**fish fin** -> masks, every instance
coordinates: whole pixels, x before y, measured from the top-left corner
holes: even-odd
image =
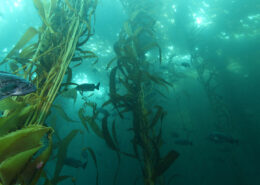
[[[82,166],[83,169],[85,169],[87,164],[87,160]]]
[[[96,88],[98,90],[99,90],[100,82],[96,85],[95,89]]]

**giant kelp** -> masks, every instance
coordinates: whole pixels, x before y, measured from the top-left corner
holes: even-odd
[[[153,102],[149,102],[146,98],[150,93],[155,91],[159,87],[169,88],[173,85],[158,75],[153,74],[148,70],[153,67],[153,63],[147,60],[145,54],[150,51],[154,50],[158,50],[158,62],[162,63],[162,56],[161,49],[156,40],[156,36],[153,30],[156,21],[152,15],[155,11],[149,1],[121,1],[129,15],[129,20],[125,22],[119,35],[119,39],[114,45],[114,50],[116,54],[116,58],[112,59],[107,66],[107,69],[110,69],[109,88],[109,93],[110,99],[103,104],[102,108],[97,108],[97,105],[89,102],[85,104],[92,108],[93,112],[92,116],[85,115],[86,106],[82,108],[79,113],[86,128],[91,127],[95,134],[104,140],[109,148],[115,151],[120,163],[120,156],[123,155],[137,159],[139,161],[142,173],[143,181],[145,185],[153,185],[157,183],[159,179],[173,163],[179,155],[176,151],[172,150],[164,156],[161,155],[160,147],[162,146],[162,129],[163,119],[166,113],[162,106],[158,105],[152,106]],[[116,134],[116,130],[119,126],[115,120],[112,123],[111,134],[108,126],[110,113],[103,110],[109,105],[113,106],[123,120],[124,114],[129,112],[132,116],[132,123],[129,127],[129,131],[133,132],[135,137],[131,138],[132,153],[126,153],[120,148]],[[96,121],[100,112],[104,116],[100,127]]]
[[[41,18],[43,24],[38,30],[32,27],[28,29],[15,46],[4,59],[0,64],[4,64],[9,63],[11,69],[14,73],[30,80],[36,85],[37,89],[35,93],[20,97],[13,97],[1,102],[1,109],[5,111],[4,116],[0,118],[0,138],[2,144],[5,141],[6,145],[1,145],[0,149],[2,158],[0,162],[0,182],[4,185],[14,184],[18,182],[21,184],[36,184],[41,172],[41,170],[47,161],[51,150],[51,134],[49,134],[52,129],[43,125],[59,89],[65,74],[72,59],[75,55],[75,51],[80,51],[80,58],[92,57],[93,53],[89,51],[82,51],[81,46],[87,42],[92,33],[92,18],[97,4],[97,0],[54,0],[48,1],[32,0]],[[41,139],[48,133],[48,146],[43,152],[39,149],[42,148]],[[39,39],[35,42],[31,41],[37,35]],[[33,157],[38,151],[42,152],[34,159]]]

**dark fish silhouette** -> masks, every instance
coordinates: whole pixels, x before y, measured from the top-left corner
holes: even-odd
[[[237,144],[238,142],[239,141],[231,136],[225,134],[221,132],[215,132],[217,131],[210,133],[208,137],[210,140],[216,143],[226,143]]]
[[[181,65],[182,66],[186,68],[189,68],[190,66],[190,64],[186,62],[182,62]]]
[[[87,164],[87,162],[83,163],[82,161],[72,158],[67,158],[64,160],[64,164],[68,166],[70,166],[76,168],[80,168],[85,169],[85,168]]]
[[[189,145],[192,146],[193,145],[192,141],[185,139],[177,139],[177,141],[176,139],[174,143],[178,145],[189,146]]]
[[[94,91],[95,89],[99,90],[100,83],[99,82],[96,86],[95,84],[90,84],[87,83],[83,84],[77,85],[76,90],[77,90],[82,94],[84,93],[82,92],[90,91]]]
[[[36,87],[30,82],[22,78],[10,73],[4,72],[0,72],[0,100],[11,96],[19,96],[28,94],[36,91]]]

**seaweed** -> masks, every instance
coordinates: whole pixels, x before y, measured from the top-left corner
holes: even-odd
[[[79,50],[79,45],[85,44],[87,40],[82,39],[90,36],[92,31],[91,24],[93,15],[97,4],[97,0],[89,0],[85,1],[77,0],[69,3],[75,10],[70,9],[64,0],[53,0],[49,1],[33,0],[33,2],[43,23],[41,27],[37,29],[30,27],[24,34],[14,47],[0,63],[2,65],[11,62],[10,65],[12,72],[29,80],[37,86],[37,91],[33,93],[23,96],[9,98],[0,102],[0,106],[4,113],[0,120],[0,137],[1,143],[0,151],[1,155],[0,168],[0,183],[4,185],[19,184],[36,184],[42,172],[42,167],[46,164],[51,153],[52,145],[51,139],[52,135],[50,133],[53,129],[42,125],[46,125],[45,121],[50,112],[50,109],[59,91],[66,72],[68,71],[67,82],[71,81],[72,72],[69,67],[76,50]],[[58,176],[63,164],[58,163],[56,167],[55,178],[52,182],[46,179],[45,184],[54,184],[69,177],[67,176]],[[48,134],[48,143],[45,150],[41,151],[42,145],[39,139]],[[67,121],[75,121],[68,117],[61,106],[54,106]],[[81,51],[81,58],[96,57],[91,51]],[[64,152],[69,142],[65,142],[59,150]],[[38,41],[33,41],[34,36],[38,36]],[[2,145],[4,140],[9,145]],[[35,165],[40,168],[36,169]]]
[[[96,169],[96,174],[97,172],[96,179],[96,185],[98,185],[98,181],[99,177],[98,168],[97,159],[95,154],[93,150],[94,149],[92,149],[89,147],[87,147],[86,150],[88,150],[90,153],[95,165]]]
[[[125,118],[124,113],[132,114],[133,119],[131,120],[132,124],[128,130],[133,132],[134,136],[131,140],[131,144],[133,149],[133,154],[121,151],[117,138],[116,130],[118,122],[114,120],[112,122],[112,135],[109,130],[109,113],[105,114],[102,120],[102,128],[98,127],[102,132],[103,138],[107,146],[117,154],[120,165],[120,155],[124,155],[138,160],[142,171],[143,181],[145,185],[153,185],[157,183],[159,177],[165,173],[179,156],[178,152],[171,150],[165,157],[161,157],[160,152],[160,148],[163,144],[162,137],[162,125],[166,112],[162,105],[148,106],[152,103],[146,98],[146,93],[149,94],[151,92],[157,93],[167,98],[164,94],[159,91],[156,87],[164,87],[167,91],[173,85],[161,77],[153,74],[149,71],[149,66],[153,64],[146,59],[145,53],[156,48],[158,49],[158,57],[160,64],[162,61],[162,54],[161,49],[155,38],[155,34],[153,28],[155,21],[152,15],[153,11],[146,1],[136,1],[128,2],[121,0],[126,11],[129,15],[129,19],[125,22],[119,35],[119,39],[114,45],[116,56],[110,60],[106,68],[111,70],[109,80],[109,100],[103,103],[102,109],[112,105],[123,120]],[[92,121],[96,119],[101,111],[92,105],[93,115],[88,117]],[[144,44],[142,41],[143,36],[147,36],[150,42]],[[119,165],[115,176],[114,183],[117,176]],[[153,84],[152,89],[150,84]],[[99,134],[95,131],[96,135]]]

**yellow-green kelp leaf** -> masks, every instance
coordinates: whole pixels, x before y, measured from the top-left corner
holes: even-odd
[[[89,130],[87,124],[87,120],[85,118],[84,113],[84,109],[81,108],[78,112],[78,115],[81,121],[81,122],[86,129],[88,132]]]
[[[0,101],[0,111],[10,110],[12,109],[16,109],[22,106],[23,104],[24,103],[20,103],[14,100],[10,97],[8,98],[6,98]]]
[[[4,185],[8,185],[15,184],[17,176],[18,175],[19,175],[32,156],[42,147],[40,146],[42,145],[38,144],[39,145],[33,148],[17,154],[7,159],[0,164],[0,178],[3,184]]]
[[[40,16],[45,25],[49,28],[51,33],[55,33],[54,32],[49,22],[48,21],[48,17],[46,15],[46,7],[42,1],[40,0],[33,0],[35,6],[38,11],[38,13]]]
[[[24,184],[36,185],[41,175],[43,169],[49,158],[51,154],[52,148],[52,140],[51,135],[48,136],[49,142],[49,144],[47,148],[35,159],[27,165],[22,174],[20,178]]]
[[[24,103],[23,106],[18,107],[12,112],[5,117],[1,117],[0,120],[0,136],[4,136],[3,135],[15,130],[23,126],[27,118],[29,113],[30,113],[34,106],[31,105],[27,106]]]
[[[52,128],[42,126],[40,125],[34,125],[11,133],[4,136],[0,137],[0,144],[1,142],[0,149],[0,163],[10,157],[24,151],[29,150],[39,145],[41,139],[44,135],[46,133],[52,130],[50,129]]]

